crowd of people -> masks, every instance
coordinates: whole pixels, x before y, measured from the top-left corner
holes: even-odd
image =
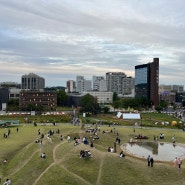
[[[87,145],[93,148],[94,146],[94,140],[99,139],[100,126],[93,128],[93,133],[89,132],[90,135],[89,138],[85,136],[81,139],[78,135],[78,137],[74,137],[74,146],[76,146],[82,143],[83,144]],[[56,131],[50,129],[46,134],[46,138],[52,142],[51,138],[55,133],[58,134],[59,138],[59,140],[63,141],[65,138],[68,143],[72,142],[71,141],[71,137],[68,133],[68,135],[64,137],[63,136],[58,128]],[[108,130],[101,132],[104,134],[106,133],[115,134],[115,141],[112,141],[118,145],[120,145],[120,143],[121,141],[117,130],[115,128],[109,132]],[[80,150],[80,158],[88,158],[92,157],[92,153],[88,149],[86,150]],[[45,136],[41,131],[39,128],[38,131],[37,130],[39,136],[35,141],[35,143],[40,143],[40,147],[42,150],[42,140],[43,140]],[[154,165],[154,161],[153,157],[149,155],[147,158],[147,161],[148,167],[153,167]],[[179,158],[175,158],[174,162],[174,166],[180,169],[182,164],[182,160]],[[115,145],[114,147],[110,147],[110,145],[107,150],[107,152],[114,153],[116,153]],[[40,154],[40,158],[46,159],[46,154],[47,153],[43,152]],[[7,179],[3,185],[9,185],[11,184],[11,180],[9,179]],[[122,151],[118,154],[120,158],[126,157],[125,156],[125,155],[123,151]],[[164,139],[164,133],[160,133],[159,137],[160,139]],[[138,136],[139,139],[144,139],[145,137],[140,134]],[[173,135],[172,138],[172,142],[175,143],[175,135]],[[9,136],[11,132],[9,128],[7,134]],[[154,136],[154,141],[155,141],[159,138],[156,136]],[[7,159],[6,159],[4,163],[8,162],[7,161]],[[18,133],[18,129],[17,127],[17,131]],[[134,132],[135,134],[135,130],[134,128]],[[105,136],[100,136],[103,137]]]

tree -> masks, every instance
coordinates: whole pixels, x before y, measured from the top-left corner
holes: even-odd
[[[113,103],[115,101],[119,101],[120,99],[115,91],[113,94]]]
[[[57,105],[60,106],[64,106],[65,104],[67,99],[67,95],[65,91],[63,90],[59,90],[57,93]]]
[[[160,105],[162,108],[167,108],[168,104],[169,103],[163,100],[161,100]]]
[[[9,99],[8,104],[8,105],[12,105],[17,106],[19,105],[19,99],[17,98],[15,99]]]
[[[98,103],[96,98],[93,96],[89,94],[84,95],[81,99],[81,103],[80,101],[81,104],[81,108],[82,107],[81,111],[89,113],[95,114],[99,113],[101,108],[100,107]]]
[[[17,98],[15,99],[9,99],[7,107],[7,111],[18,111],[19,109],[19,99]]]
[[[121,104],[121,101],[119,100],[115,101],[113,101],[113,104],[112,104],[114,108],[114,110],[118,108],[120,108]]]
[[[104,107],[103,107],[102,111],[103,109],[104,113],[107,114],[110,110],[110,108],[106,106]]]

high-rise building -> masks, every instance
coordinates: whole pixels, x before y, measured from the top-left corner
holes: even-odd
[[[21,83],[22,81],[21,86],[21,88],[27,90],[35,90],[44,89],[45,87],[45,80],[44,78],[37,75],[33,73],[29,73],[28,75],[23,75],[22,78]]]
[[[76,82],[73,80],[69,80],[66,82],[67,92],[75,92],[76,90]]]
[[[107,87],[107,91],[112,92],[114,92],[118,94],[119,96],[119,94],[123,94],[123,79],[126,78],[126,74],[122,72],[107,72],[106,75]]]
[[[81,92],[88,91],[92,89],[91,86],[92,83],[91,80],[88,80],[84,79],[84,76],[77,76],[76,79],[76,90],[77,92]]]
[[[8,98],[9,94],[9,90],[6,88],[0,88],[0,112],[1,110],[5,111],[6,107],[6,105],[8,104],[9,96]]]
[[[135,97],[141,97],[146,98],[151,101],[152,105],[154,106],[158,106],[159,104],[159,94],[158,90],[159,84],[159,58],[155,58],[154,57],[153,62],[145,64],[135,66]]]
[[[123,88],[122,93],[124,95],[131,95],[133,93],[134,89],[134,78],[130,77],[125,77],[127,78],[123,78],[122,90]]]
[[[106,80],[104,76],[93,76],[93,91],[107,91],[107,87]]]

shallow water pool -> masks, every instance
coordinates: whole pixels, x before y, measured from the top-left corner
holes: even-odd
[[[145,142],[137,142],[135,143],[127,143],[123,145],[122,146],[123,150],[132,155],[142,158],[147,158],[148,155],[152,156],[155,159],[153,160],[164,161],[173,161],[175,158],[176,157],[184,158],[185,156],[185,147],[178,145],[174,145],[171,143]]]

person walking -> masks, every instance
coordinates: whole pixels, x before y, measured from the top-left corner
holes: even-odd
[[[178,160],[176,156],[173,162],[174,164],[175,169],[176,168],[178,167]]]
[[[180,170],[181,168],[181,166],[182,162],[180,158],[177,159],[178,167]]]
[[[154,162],[153,157],[150,157],[151,168],[152,166],[153,168],[153,164]]]
[[[150,155],[148,155],[147,159],[148,167],[150,167]]]

